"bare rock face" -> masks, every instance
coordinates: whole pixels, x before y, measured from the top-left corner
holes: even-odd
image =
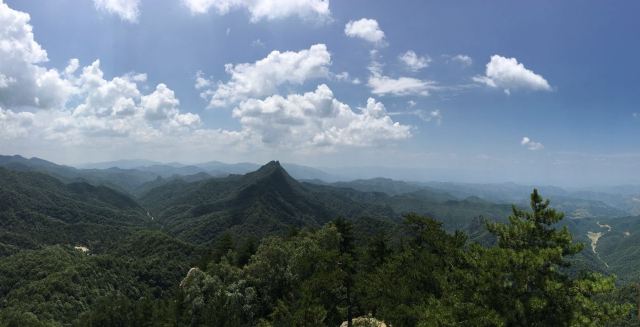
[[[89,248],[85,246],[80,246],[81,245],[77,246],[74,246],[74,249],[83,253],[87,254],[91,251],[90,250]]]
[[[388,325],[382,321],[381,321],[369,316],[365,316],[367,317],[360,317],[354,318],[352,322],[354,327],[387,327]],[[347,327],[349,322],[345,321],[339,326],[342,327]]]

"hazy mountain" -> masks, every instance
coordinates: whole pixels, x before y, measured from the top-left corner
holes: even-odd
[[[156,165],[134,167],[135,169],[140,171],[152,173],[162,177],[169,177],[177,175],[192,175],[200,173],[207,173],[207,171],[197,166],[192,165],[188,165],[176,166],[164,164],[154,164]]]
[[[111,168],[132,169],[140,167],[158,165],[162,165],[162,163],[154,161],[141,159],[131,159],[127,160],[121,160],[101,162],[80,164],[76,168],[87,169],[106,169]],[[174,165],[166,164],[172,166]]]
[[[38,158],[33,158],[27,159],[20,156],[0,156],[0,167],[4,167],[15,170],[43,172],[57,178],[64,182],[86,182],[95,185],[104,185],[123,192],[132,193],[136,188],[145,183],[154,180],[158,175],[151,172],[147,172],[131,169],[125,169],[114,167],[103,169],[79,169],[67,166],[60,165]]]
[[[261,166],[254,163],[225,163],[218,161],[214,161],[192,164],[185,164],[177,162],[167,163],[163,163],[146,160],[120,160],[113,161],[78,165],[78,168],[91,169],[105,169],[110,168],[131,169],[158,174],[163,177],[167,177],[175,175],[191,175],[201,172],[205,172],[213,176],[225,176],[231,174],[245,174],[257,170]],[[282,163],[282,165],[288,172],[292,176],[297,179],[303,179],[307,180],[316,179],[328,182],[339,180],[339,178],[320,169],[291,163]]]
[[[306,187],[291,177],[278,162],[273,161],[255,171],[244,175],[233,175],[223,178],[216,178],[190,183],[180,180],[171,182],[151,190],[141,198],[141,203],[152,211],[159,221],[175,234],[185,239],[198,242],[207,242],[224,232],[239,234],[262,236],[275,233],[282,233],[291,228],[299,228],[307,226],[319,226],[336,217],[350,215],[362,216],[369,212],[368,216],[375,215],[375,207],[364,205],[342,196],[314,191]]]

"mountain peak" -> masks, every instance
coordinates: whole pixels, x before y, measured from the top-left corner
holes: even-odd
[[[301,187],[297,181],[289,175],[287,171],[283,168],[279,161],[273,161],[269,162],[261,167],[256,171],[245,175],[245,180],[253,182],[259,182],[268,184],[272,186],[276,185],[280,185],[280,187],[286,186],[287,188],[291,188],[300,189]]]
[[[269,172],[280,171],[280,170],[284,171],[284,169],[279,162],[274,160],[269,162],[258,169],[258,172]]]

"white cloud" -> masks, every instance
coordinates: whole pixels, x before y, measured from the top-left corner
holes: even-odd
[[[503,89],[508,95],[511,90],[521,89],[537,91],[550,91],[551,87],[547,81],[541,76],[526,68],[523,64],[518,62],[515,58],[508,58],[497,55],[493,55],[490,61],[486,66],[486,71],[484,76],[477,76],[472,79],[475,81],[484,84],[490,87]]]
[[[304,19],[309,19],[319,21],[325,21],[330,20],[329,0],[182,0],[184,4],[188,7],[192,14],[202,14],[206,13],[213,8],[218,14],[223,15],[227,14],[231,9],[244,8],[248,10],[251,16],[251,22],[257,22],[263,20],[274,20],[294,16]]]
[[[100,66],[100,61],[96,60],[91,65],[84,67],[78,76],[72,75],[68,76],[78,90],[77,97],[78,105],[70,110],[59,110],[50,115],[36,113],[36,117],[46,121],[43,138],[58,140],[77,143],[94,138],[126,137],[133,141],[146,141],[164,135],[186,132],[201,125],[199,116],[191,113],[181,113],[179,109],[179,101],[172,90],[162,83],[158,84],[153,92],[144,95],[137,84],[146,81],[146,74],[131,74],[115,77],[110,80],[105,79]],[[72,61],[70,65],[72,69],[78,62]]]
[[[337,100],[328,86],[321,84],[315,91],[302,94],[292,94],[285,97],[278,95],[270,96],[263,100],[251,99],[242,103],[233,110],[233,116],[239,119],[244,129],[250,134],[257,135],[263,143],[271,146],[296,147],[366,146],[394,140],[406,139],[411,136],[409,127],[392,121],[382,104],[371,98],[367,100],[367,107],[361,108],[361,113],[356,113],[347,105]]]
[[[288,51],[284,52],[273,51],[266,57],[253,63],[244,63],[235,65],[229,64],[225,65],[225,71],[230,75],[230,79],[227,83],[218,82],[216,88],[209,88],[208,85],[212,85],[211,81],[205,80],[201,73],[196,80],[196,87],[202,90],[201,96],[209,101],[209,107],[223,107],[250,98],[260,97],[275,94],[281,84],[301,85],[307,80],[330,76],[328,67],[331,63],[331,56],[324,44],[316,44],[307,49],[298,52]]]
[[[418,56],[414,51],[410,50],[402,54],[397,58],[410,70],[416,72],[424,68],[428,67],[429,63],[431,62],[431,58],[423,56]]]
[[[357,78],[351,78],[349,73],[345,71],[337,74],[333,74],[333,77],[338,81],[344,82],[348,82],[356,85],[361,83],[359,79]]]
[[[251,46],[256,47],[263,48],[267,45],[260,39],[256,39],[251,42]]]
[[[373,94],[382,96],[389,95],[399,96],[414,95],[425,96],[429,95],[430,91],[438,89],[438,86],[436,82],[427,80],[423,80],[411,77],[401,77],[395,78],[383,75],[383,66],[378,60],[378,51],[373,49],[370,53],[371,61],[368,68],[371,74],[367,84],[370,88]]]
[[[44,108],[62,105],[74,91],[73,87],[63,79],[56,70],[43,68],[42,64],[48,61],[47,52],[36,42],[32,31],[32,27],[29,23],[30,18],[29,14],[11,9],[8,5],[0,1],[0,106],[11,108],[18,107],[37,107]]]
[[[9,85],[14,83],[16,82],[15,78],[11,77],[8,77],[3,74],[0,74],[0,88],[5,88],[9,87]]]
[[[340,72],[342,73],[335,74],[335,78],[340,81],[348,81],[349,79],[349,73],[345,71],[346,72]]]
[[[460,64],[463,66],[468,66],[472,65],[473,61],[471,57],[467,55],[459,54],[452,57],[451,56],[451,60]]]
[[[117,15],[123,20],[134,23],[137,22],[139,14],[139,4],[140,0],[93,0],[95,6],[98,10]]]
[[[426,96],[429,95],[429,91],[437,88],[436,82],[430,81],[426,81],[410,77],[406,77],[392,78],[387,76],[373,75],[368,79],[368,85],[371,89],[371,93],[378,95],[393,95],[397,96],[416,95]]]
[[[10,139],[27,136],[29,130],[33,123],[33,114],[29,112],[14,112],[10,110],[5,110],[0,107],[0,139]]]
[[[320,44],[298,52],[272,52],[268,57],[251,64],[227,65],[230,81],[215,85],[200,71],[196,76],[196,86],[221,102],[236,104],[232,114],[241,124],[237,130],[205,128],[198,114],[182,111],[178,97],[164,82],[148,88],[146,74],[128,73],[120,76],[106,77],[98,60],[84,67],[78,59],[71,59],[64,70],[47,69],[43,66],[47,59],[46,52],[34,39],[28,15],[11,9],[0,1],[0,74],[2,85],[0,89],[0,143],[5,150],[20,151],[24,149],[54,153],[76,151],[84,158],[90,153],[100,155],[108,153],[118,156],[125,154],[151,156],[202,153],[213,151],[226,151],[231,157],[234,153],[263,151],[264,145],[303,149],[334,149],[340,146],[364,147],[409,138],[411,127],[393,121],[381,103],[369,98],[366,107],[353,110],[347,105],[337,100],[327,85],[321,85],[313,92],[283,96],[273,95],[281,84],[302,84],[312,78],[331,77],[328,67],[332,61],[326,46]],[[350,78],[347,73],[340,77]],[[254,98],[268,96],[261,100]]]
[[[436,122],[439,126],[442,122],[443,117],[441,112],[438,108],[437,110],[428,111],[420,110],[415,110],[396,112],[392,112],[388,114],[391,116],[404,116],[409,115],[417,117],[421,120],[425,122]],[[409,103],[410,107],[416,106]]]
[[[443,117],[441,112],[438,108],[437,110],[433,110],[427,113],[428,112],[422,112],[424,111],[419,112],[418,117],[427,122],[435,121],[439,126],[442,122]]]
[[[640,113],[634,112],[633,114],[632,112],[632,117],[635,118],[640,118]]]
[[[532,151],[542,150],[544,147],[544,145],[542,143],[536,142],[525,136],[526,137],[523,137],[520,143],[527,148]]]
[[[349,37],[355,37],[360,38],[377,45],[385,45],[385,33],[381,30],[377,21],[373,19],[362,18],[362,19],[355,21],[349,21],[345,26],[344,33]]]
[[[212,84],[210,80],[203,75],[205,74],[201,71],[198,71],[195,76],[196,78],[195,88],[199,90],[202,89],[209,88]]]

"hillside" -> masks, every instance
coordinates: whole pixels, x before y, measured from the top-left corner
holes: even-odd
[[[113,167],[105,169],[78,169],[71,167],[57,164],[38,158],[32,158],[28,159],[18,155],[12,156],[0,156],[0,167],[4,167],[11,170],[37,172],[45,173],[58,179],[66,183],[75,182],[85,182],[94,185],[102,185],[119,191],[125,193],[133,193],[135,189],[145,183],[152,181],[158,177],[156,173],[140,171],[133,169],[124,169]]]
[[[224,232],[242,235],[251,235],[260,237],[276,233],[283,233],[291,228],[318,227],[339,216],[382,216],[373,208],[340,195],[310,189],[292,178],[278,162],[272,161],[254,172],[243,175],[234,175],[223,178],[215,178],[190,183],[180,180],[174,181],[153,189],[141,197],[140,201],[169,231],[182,238],[200,243],[210,241]]]
[[[299,261],[294,257],[280,258],[268,248],[275,243],[293,241],[283,253],[298,253],[312,244],[330,249],[339,241],[336,228],[349,228],[363,265],[379,265],[387,255],[397,255],[402,272],[409,263],[404,261],[405,241],[415,236],[404,217],[419,217],[406,214],[413,212],[436,219],[423,232],[441,234],[434,239],[444,240],[450,237],[455,247],[478,242],[484,246],[495,245],[495,237],[485,227],[485,221],[505,222],[512,205],[491,202],[478,196],[459,197],[435,188],[385,179],[361,180],[331,184],[300,182],[290,176],[279,162],[273,161],[247,174],[216,177],[201,172],[193,175],[160,177],[138,186],[139,198],[134,198],[105,186],[55,177],[20,166],[15,170],[0,168],[0,274],[0,322],[22,322],[36,314],[38,321],[71,322],[81,325],[110,324],[118,319],[143,324],[152,314],[155,321],[187,321],[193,313],[181,304],[190,290],[179,288],[199,270],[217,277],[206,280],[226,289],[225,294],[234,294],[236,286],[243,283],[238,274],[247,274],[256,288],[266,291],[277,281],[259,282],[265,268],[262,264],[274,261],[316,271],[312,262]],[[571,274],[584,270],[618,274],[623,282],[636,280],[640,226],[636,217],[623,218],[602,218],[566,219],[554,227],[568,226],[576,241],[586,243],[585,250],[571,258]],[[560,197],[560,204],[552,203],[553,208],[570,205],[576,199]],[[253,301],[252,290],[240,288],[243,301]],[[599,206],[596,200],[574,203],[576,207]],[[337,254],[319,251],[313,261]],[[276,264],[269,276],[283,276]],[[594,247],[589,246],[594,233],[600,233]],[[325,267],[335,267],[335,258],[324,262]],[[442,258],[433,257],[425,247],[427,257],[439,262]],[[73,246],[87,247],[89,256]],[[114,168],[107,168],[103,176],[114,173]],[[347,219],[338,224],[335,219],[341,217]],[[471,245],[471,251],[485,251]],[[307,238],[315,234],[316,242]],[[459,229],[467,235],[452,232]],[[371,267],[362,271],[377,271]],[[182,312],[180,317],[171,313]]]
[[[147,219],[145,211],[134,200],[123,194],[103,186],[95,186],[81,182],[65,184],[50,176],[35,172],[11,171],[0,167],[0,223],[2,227],[0,234],[0,254],[12,253],[22,248],[35,248],[45,244],[54,244],[58,243],[71,244],[76,243],[99,248],[112,241],[128,227],[144,225]]]

